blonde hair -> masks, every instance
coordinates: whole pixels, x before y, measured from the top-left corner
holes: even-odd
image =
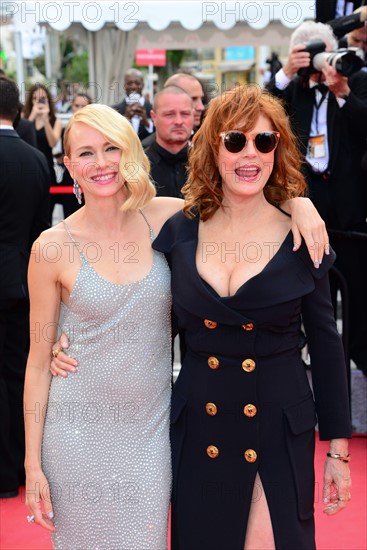
[[[191,218],[197,210],[203,222],[212,217],[217,209],[221,207],[223,199],[222,179],[218,167],[218,154],[221,132],[241,129],[246,132],[252,129],[261,114],[270,120],[274,131],[279,132],[280,136],[279,142],[274,154],[274,164],[272,172],[264,189],[264,195],[271,204],[277,205],[287,199],[303,195],[306,186],[304,178],[300,171],[302,160],[297,140],[291,129],[290,122],[280,101],[269,93],[254,84],[246,86],[239,86],[211,100],[203,123],[193,139],[193,145],[189,152],[189,161],[188,180],[182,190],[185,200],[184,213]]]
[[[65,153],[70,159],[70,133],[74,125],[81,122],[97,130],[112,144],[119,148],[122,152],[119,168],[121,174],[125,181],[127,192],[127,199],[122,206],[122,210],[135,210],[139,208],[144,208],[147,204],[156,194],[156,189],[149,176],[150,164],[148,159],[144,152],[140,141],[130,122],[111,107],[99,104],[92,104],[84,107],[75,113],[70,120],[65,131],[64,138],[64,147]]]

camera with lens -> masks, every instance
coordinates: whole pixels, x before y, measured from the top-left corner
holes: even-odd
[[[310,52],[310,66],[307,68],[303,68],[298,71],[298,75],[302,77],[306,77],[314,73],[321,72],[323,66],[325,62],[335,69],[340,74],[347,77],[360,70],[364,65],[363,49],[357,48],[341,48],[334,51],[326,51],[326,44],[320,40],[317,40],[307,43],[303,51]]]

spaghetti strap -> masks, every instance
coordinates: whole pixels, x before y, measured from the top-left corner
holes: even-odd
[[[82,255],[82,253],[79,247],[79,243],[75,240],[68,226],[65,221],[66,220],[62,220],[62,222],[68,235],[72,241],[73,243],[77,248],[80,254]]]
[[[156,237],[154,232],[149,222],[142,209],[139,209],[140,214],[142,215],[146,223],[147,224],[150,231],[151,238],[154,239]]]

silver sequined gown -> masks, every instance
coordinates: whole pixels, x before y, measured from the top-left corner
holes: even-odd
[[[169,437],[169,414],[171,389],[170,284],[170,273],[163,254],[154,251],[153,266],[148,275],[136,283],[124,285],[114,284],[100,277],[80,252],[81,266],[68,305],[61,304],[60,329],[70,337],[69,354],[79,360],[78,372],[65,378],[59,377],[52,379],[42,445],[42,461],[44,472],[50,484],[57,532],[53,537],[54,548],[61,550],[165,550],[167,546],[167,524],[171,485],[171,471]]]

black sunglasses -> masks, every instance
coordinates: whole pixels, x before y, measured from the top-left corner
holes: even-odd
[[[244,149],[248,140],[252,140],[257,150],[261,153],[269,153],[277,147],[279,141],[280,133],[275,131],[267,132],[254,133],[256,132],[245,133],[240,131],[229,131],[220,133],[224,145],[227,150],[232,153],[239,153]]]

